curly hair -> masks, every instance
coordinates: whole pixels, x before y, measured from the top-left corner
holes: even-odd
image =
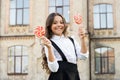
[[[47,18],[45,28],[46,31],[45,36],[49,39],[51,39],[53,34],[52,30],[51,29],[55,16],[60,16],[62,18],[65,28],[63,32],[63,36],[64,34],[66,37],[67,33],[67,27],[66,22],[64,18],[61,14],[57,13],[53,13],[49,14],[49,16]],[[46,57],[44,48],[42,48],[42,59],[43,57],[42,62],[43,70],[44,68],[49,75],[50,71],[48,67],[47,58]]]

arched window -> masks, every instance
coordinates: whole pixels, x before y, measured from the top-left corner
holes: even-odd
[[[60,13],[61,14],[65,17],[67,23],[69,23],[70,22],[69,17],[69,0],[49,0],[49,13],[56,12]]]
[[[28,72],[28,52],[26,51],[28,51],[26,46],[16,45],[18,46],[13,46],[8,48],[8,74],[27,74]]]
[[[29,0],[10,0],[10,24],[11,26],[20,25],[28,25],[29,23]]]
[[[109,47],[99,47],[101,48],[96,48],[95,51],[95,73],[106,74],[115,73],[115,67],[114,54],[114,49]]]
[[[109,29],[113,28],[113,12],[112,5],[110,4],[98,4],[94,6],[94,29]]]

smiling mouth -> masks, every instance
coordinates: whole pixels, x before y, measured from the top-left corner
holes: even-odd
[[[62,28],[60,29],[56,29],[59,31],[64,30]]]

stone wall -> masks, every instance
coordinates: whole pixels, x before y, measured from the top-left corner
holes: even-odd
[[[15,26],[13,27],[9,26],[9,1],[11,0],[1,0],[2,2],[1,6],[2,6],[0,14],[1,14],[0,21],[1,21],[0,28],[0,34],[1,32],[0,39],[0,80],[47,80],[48,76],[42,68],[41,61],[41,47],[39,44],[38,39],[35,38],[33,32],[36,26],[41,25],[41,26],[45,26],[45,22],[46,18],[48,15],[48,0],[30,0],[30,25],[26,26]],[[7,66],[8,68],[8,47],[12,46],[14,45],[22,45],[27,46],[28,49],[29,59],[28,74],[26,75],[10,75],[6,74],[8,73]],[[68,30],[70,34],[68,35],[74,35],[79,42],[79,38],[77,36],[76,31],[78,30],[78,26],[74,23],[73,18],[73,17],[76,13],[80,13],[80,15],[84,16],[83,19],[83,23],[86,29],[87,25],[87,8],[86,10],[87,6],[86,0],[70,0],[70,21],[69,28]],[[87,61],[78,61],[78,67],[81,79],[82,80],[89,80],[89,59],[85,60]]]

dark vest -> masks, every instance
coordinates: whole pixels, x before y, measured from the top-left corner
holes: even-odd
[[[80,80],[79,73],[78,74],[77,64],[69,63],[66,58],[65,56],[59,47],[52,41],[51,41],[53,46],[58,52],[62,58],[64,60],[62,61],[58,61],[59,67],[58,71],[56,72],[51,72],[49,77],[48,80]],[[73,39],[69,37],[69,38],[72,42],[74,46],[74,49],[75,47],[75,45]],[[75,48],[75,53],[76,53],[76,49]],[[77,54],[76,55],[77,57]]]

